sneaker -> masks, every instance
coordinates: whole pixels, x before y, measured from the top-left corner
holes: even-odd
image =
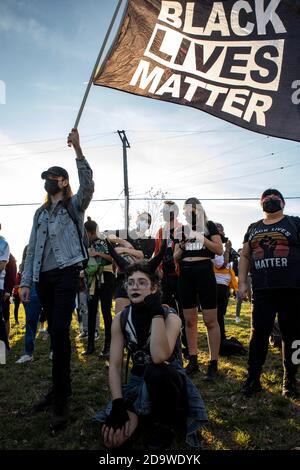
[[[95,341],[99,340],[100,337],[98,332],[96,329],[95,334]]]
[[[244,383],[241,390],[243,395],[247,396],[245,397],[250,397],[262,391],[262,389],[259,378],[254,379],[250,377],[248,377]]]
[[[240,321],[240,317],[236,317],[235,319],[235,323],[240,323],[241,319]]]
[[[87,339],[88,337],[88,333],[86,331],[82,331],[77,337],[77,339]]]
[[[53,404],[54,402],[54,396],[53,391],[51,388],[46,395],[36,404],[33,407],[33,412],[40,412],[48,410]]]
[[[158,451],[166,449],[170,447],[175,436],[175,434],[173,430],[167,426],[158,424],[154,424],[151,434],[148,440],[146,445],[149,450]]]
[[[32,355],[25,354],[23,355],[14,363],[18,364],[22,364],[28,362],[32,362],[34,359]]]
[[[53,415],[50,424],[50,429],[52,434],[55,434],[65,428],[69,420],[69,410],[68,405],[66,400],[55,400],[55,402],[53,408]]]
[[[51,360],[52,362],[53,358],[53,351],[50,351],[49,354],[49,360]]]
[[[197,356],[190,356],[189,362],[187,366],[184,369],[187,375],[191,375],[199,371],[199,365],[197,360]]]
[[[284,377],[282,391],[282,396],[289,398],[297,398],[299,395],[299,393],[297,389],[296,379],[294,378],[291,379],[285,378]]]
[[[206,376],[205,374],[204,380],[209,381],[213,381],[218,375],[218,361],[216,360],[211,360],[208,366]]]

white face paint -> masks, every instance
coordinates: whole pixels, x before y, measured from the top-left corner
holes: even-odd
[[[133,304],[143,302],[145,297],[156,291],[156,287],[153,287],[150,280],[145,273],[138,271],[130,275],[125,283],[125,287],[127,291],[128,296],[130,300]]]

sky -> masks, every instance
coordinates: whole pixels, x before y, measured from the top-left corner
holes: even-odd
[[[147,202],[142,198],[153,196],[181,199],[178,203],[182,215],[182,201],[193,195],[201,200],[209,218],[222,223],[236,250],[241,246],[244,234],[249,224],[263,216],[258,201],[208,201],[204,199],[257,198],[267,187],[276,187],[287,197],[300,196],[299,183],[299,165],[276,169],[299,163],[299,143],[254,133],[238,127],[194,109],[93,86],[90,93],[79,127],[84,153],[94,172],[95,188],[94,198],[86,213],[97,221],[101,230],[124,227],[122,145],[116,130],[125,130],[131,147],[128,151],[128,162],[131,222],[133,226],[138,212],[149,210],[156,216],[160,214],[161,202]],[[78,180],[73,150],[67,147],[66,138],[75,120],[86,86],[118,0],[0,0],[0,212],[1,234],[5,236],[18,263],[29,238],[34,210],[44,201],[45,193],[40,175],[42,171],[53,165],[64,166],[69,173],[73,193],[78,189]],[[294,199],[286,202],[286,213],[300,216],[300,200]],[[103,202],[99,199],[119,199],[120,201]],[[154,232],[161,221],[156,217]]]

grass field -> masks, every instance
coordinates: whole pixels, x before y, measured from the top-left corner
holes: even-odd
[[[107,377],[108,373],[107,364],[97,356],[102,347],[102,336],[96,344],[97,354],[86,357],[80,355],[84,348],[84,343],[76,338],[79,332],[77,322],[74,315],[72,326],[72,376],[73,396],[71,406],[71,423],[67,428],[55,437],[51,437],[48,429],[49,417],[47,413],[33,415],[30,411],[31,407],[47,391],[51,375],[51,364],[48,357],[49,343],[37,337],[34,362],[18,365],[14,363],[23,352],[24,336],[24,328],[15,326],[12,318],[11,338],[10,342],[12,347],[6,365],[0,366],[0,450],[35,449],[98,450],[103,448],[100,440],[99,427],[91,418],[109,399],[109,394]],[[194,381],[200,390],[205,402],[209,418],[209,424],[202,434],[204,441],[204,448],[213,450],[290,449],[300,446],[300,400],[285,399],[281,395],[281,378],[282,372],[280,352],[276,349],[270,348],[262,379],[262,384],[265,390],[259,397],[247,399],[240,394],[240,388],[246,373],[246,355],[220,359],[220,376],[215,383],[208,384],[202,380],[208,360],[206,338],[201,316],[199,316],[199,352],[202,366]],[[226,317],[227,337],[236,336],[247,348],[250,331],[250,307],[248,303],[243,304],[241,323],[235,324],[234,303],[232,299]],[[24,312],[20,307],[20,321],[24,324]],[[138,440],[137,448],[142,445]]]

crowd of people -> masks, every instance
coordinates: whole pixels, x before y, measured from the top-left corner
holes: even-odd
[[[236,323],[240,322],[241,303],[246,300],[252,302],[252,328],[249,346],[248,375],[241,391],[247,398],[262,391],[260,378],[268,350],[269,339],[277,314],[282,342],[283,360],[283,396],[294,398],[298,396],[296,373],[298,366],[293,361],[293,344],[300,339],[300,218],[284,214],[285,199],[277,189],[268,189],[261,195],[262,219],[251,224],[246,232],[242,249],[235,251],[221,223],[209,219],[199,199],[191,197],[185,201],[183,211],[186,224],[180,224],[178,205],[172,201],[164,201],[162,207],[163,224],[153,239],[149,234],[152,221],[151,214],[144,212],[138,215],[135,230],[100,231],[97,222],[85,217],[85,212],[91,202],[94,190],[93,173],[81,149],[78,131],[73,128],[68,137],[68,144],[74,148],[80,185],[76,195],[72,192],[67,171],[55,165],[41,174],[47,195],[46,201],[35,213],[29,241],[24,250],[22,262],[18,270],[6,239],[0,236],[0,338],[9,350],[10,299],[14,299],[14,322],[19,323],[18,311],[21,301],[25,307],[26,323],[24,353],[16,362],[21,364],[33,361],[36,333],[40,322],[42,332],[46,321],[50,340],[49,356],[52,361],[52,383],[46,394],[33,408],[33,412],[52,409],[50,428],[56,432],[65,427],[69,419],[69,402],[72,395],[70,362],[71,356],[70,327],[73,313],[76,308],[80,331],[79,339],[88,339],[84,355],[88,356],[96,353],[95,341],[99,338],[99,310],[104,321],[104,338],[100,358],[109,359],[109,383],[112,401],[95,417],[101,424],[101,435],[106,448],[119,447],[134,437],[141,422],[150,429],[148,449],[160,450],[168,447],[176,435],[182,435],[192,447],[197,444],[197,431],[208,422],[202,395],[193,382],[193,377],[199,373],[198,348],[198,316],[201,311],[206,331],[210,359],[204,379],[210,381],[221,379],[218,368],[219,354],[239,344],[227,340],[225,316],[231,291],[236,299]],[[125,350],[132,365],[126,385],[122,383],[122,367]]]

